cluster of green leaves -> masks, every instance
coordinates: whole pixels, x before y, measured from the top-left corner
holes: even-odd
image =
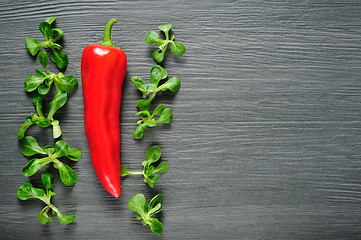
[[[158,213],[162,210],[162,202],[163,198],[162,194],[159,194],[152,198],[148,205],[145,198],[146,197],[142,194],[137,194],[132,197],[128,203],[128,208],[133,211],[137,213],[135,217],[139,220],[142,220],[142,224],[145,225],[149,225],[154,234],[158,235],[158,236],[162,235],[163,229],[163,225],[157,218],[153,217],[152,216]]]
[[[182,56],[185,52],[186,51],[185,46],[181,43],[175,42],[174,39],[174,35],[169,36],[169,33],[172,26],[172,24],[165,24],[167,25],[162,25],[158,26],[159,30],[160,30],[164,33],[165,37],[165,39],[160,39],[159,35],[154,31],[149,32],[145,37],[145,41],[146,43],[151,45],[155,44],[160,47],[159,48],[159,49],[153,51],[152,56],[155,61],[159,63],[163,61],[164,59],[164,54],[166,50],[169,43],[171,43],[171,50],[175,56]]]
[[[45,70],[47,72],[42,72],[36,68],[37,75],[32,75],[27,78],[24,83],[24,90],[27,92],[32,92],[38,90],[34,96],[32,101],[37,111],[37,114],[33,113],[28,117],[25,120],[19,131],[17,136],[19,140],[23,138],[27,129],[32,125],[35,124],[40,127],[47,127],[51,125],[53,126],[53,137],[57,138],[61,136],[61,129],[59,123],[59,121],[54,119],[53,116],[59,108],[60,108],[66,103],[67,99],[67,94],[76,90],[78,86],[78,80],[73,76],[64,76],[63,73],[55,74],[51,72],[46,68],[48,64],[48,58],[46,52],[42,51],[39,55],[39,61]],[[42,111],[43,107],[43,96],[41,95],[46,95],[49,91],[53,83],[54,83],[56,90],[54,98],[50,103],[50,107],[49,112],[47,117],[45,118]]]
[[[55,195],[55,192],[53,192],[53,185],[52,183],[53,175],[49,173],[45,173],[41,175],[42,181],[45,187],[46,191],[42,190],[44,189],[34,188],[31,183],[26,183],[19,187],[17,195],[20,200],[26,200],[32,198],[36,198],[42,200],[46,205],[41,211],[38,216],[38,220],[41,224],[45,224],[49,222],[51,223],[52,219],[48,216],[48,212],[51,210],[53,215],[56,213],[60,223],[63,224],[69,224],[73,222],[75,215],[62,215],[58,209],[51,202],[51,197]]]
[[[156,95],[160,91],[165,91],[169,90],[172,92],[177,92],[180,87],[180,81],[178,77],[173,77],[168,80],[164,83],[158,87],[160,81],[165,79],[169,76],[167,70],[162,67],[158,65],[151,68],[150,73],[150,78],[151,84],[144,84],[142,77],[136,76],[132,77],[132,81],[139,91],[140,91],[146,95],[153,94],[149,98],[145,99],[137,100],[136,104],[140,110],[149,110],[150,104]]]
[[[158,146],[154,146],[150,148],[149,148],[146,154],[146,156],[147,160],[143,161],[142,164],[144,168],[143,171],[129,171],[126,167],[122,165],[121,170],[121,176],[124,177],[128,175],[138,175],[142,174],[144,177],[144,182],[149,184],[148,185],[153,188],[155,185],[160,176],[155,173],[164,173],[168,171],[169,170],[169,166],[168,162],[161,162],[155,169],[155,167],[151,165],[155,163],[159,160],[161,156],[161,150]]]
[[[138,139],[142,138],[144,132],[147,128],[148,127],[153,127],[157,126],[157,123],[170,123],[172,118],[172,115],[171,108],[164,109],[164,104],[159,104],[153,112],[153,114],[149,114],[151,113],[147,110],[144,110],[136,113],[135,115],[139,115],[142,114],[146,116],[137,122],[138,125],[133,134],[136,139]],[[158,115],[160,115],[158,119],[153,118]]]
[[[58,41],[62,38],[63,34],[62,30],[56,28],[52,28],[51,24],[55,21],[55,17],[50,17],[44,21],[39,24],[39,31],[43,34],[45,41],[40,42],[32,38],[26,38],[25,41],[26,46],[31,55],[34,56],[36,55],[41,47],[50,48],[52,52],[51,59],[56,64],[59,69],[65,69],[69,63],[68,56],[63,52],[61,52],[62,46],[56,43]]]
[[[64,184],[68,186],[72,186],[76,183],[78,178],[77,175],[72,168],[65,164],[61,162],[58,158],[62,157],[66,157],[73,161],[78,161],[81,157],[81,153],[79,149],[75,148],[70,148],[68,144],[61,140],[57,141],[54,146],[48,145],[43,148],[41,148],[35,138],[29,136],[25,136],[22,140],[20,144],[20,148],[23,155],[28,156],[39,155],[47,155],[47,157],[39,158],[33,158],[23,167],[22,171],[23,175],[28,177],[33,175],[37,172],[43,167],[50,163],[53,163],[54,168],[58,169],[61,180]]]

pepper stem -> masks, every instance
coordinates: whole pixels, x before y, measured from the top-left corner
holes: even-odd
[[[106,25],[104,32],[103,43],[100,45],[107,46],[114,47],[114,46],[111,40],[111,29],[114,24],[115,22],[116,24],[116,19],[112,18],[113,19],[110,19],[108,23]]]

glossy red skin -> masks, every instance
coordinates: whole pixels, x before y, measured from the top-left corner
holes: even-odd
[[[121,177],[120,150],[120,111],[122,88],[127,66],[127,59],[125,54],[122,50],[98,44],[93,44],[85,47],[83,51],[81,63],[81,70],[84,110],[84,125],[89,147],[92,163],[99,180],[107,191],[117,199],[121,193],[120,181]]]

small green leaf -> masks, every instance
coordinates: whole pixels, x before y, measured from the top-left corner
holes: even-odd
[[[38,218],[38,220],[41,224],[45,224],[49,222],[51,223],[52,221],[49,217],[47,213],[50,208],[51,207],[47,206],[46,207],[42,209],[43,210],[39,213]]]
[[[162,40],[160,39],[158,34],[156,32],[152,31],[148,33],[145,38],[145,42],[148,44],[153,45],[153,44],[158,42]]]
[[[160,159],[161,155],[161,149],[157,146],[154,146],[150,147],[147,151],[146,156],[147,160],[149,163],[150,164],[156,162]]]
[[[49,91],[51,87],[52,86],[49,86],[45,84],[41,84],[38,89],[39,94],[44,95],[46,95]]]
[[[32,102],[36,109],[39,116],[40,117],[44,117],[43,114],[42,109],[43,111],[43,96],[37,93],[33,96]]]
[[[165,33],[168,33],[170,30],[172,26],[172,24],[165,24],[167,25],[162,25],[158,26],[159,29]]]
[[[65,142],[61,140],[60,140],[55,143],[54,148],[57,154],[57,156],[68,156],[70,151],[70,149],[69,145]]]
[[[146,176],[148,177],[144,179],[144,182],[147,183],[148,183],[148,184],[151,188],[155,187],[155,185],[160,176],[161,175],[150,174],[152,175]]]
[[[154,50],[152,53],[152,56],[154,60],[158,63],[161,63],[163,61],[164,57],[164,51],[160,51],[158,48],[158,50]]]
[[[67,55],[63,52],[61,52],[53,48],[52,49],[52,54],[51,58],[54,63],[56,64],[59,69],[63,69],[67,67],[69,60]]]
[[[74,161],[78,161],[81,157],[82,155],[80,150],[76,148],[70,148],[70,149],[67,156],[70,160]]]
[[[30,75],[24,82],[24,90],[27,92],[31,92],[35,90],[41,84],[42,84],[45,78],[40,76],[32,75]]]
[[[148,117],[150,117],[150,112],[147,110],[143,110],[138,112],[134,115],[138,115],[143,114]]]
[[[45,39],[48,40],[52,37],[52,29],[51,25],[48,22],[44,21],[39,24],[39,29],[42,33],[43,34]]]
[[[174,42],[173,40],[171,47],[171,51],[172,51],[174,55],[178,56],[182,56],[185,52],[186,50],[184,45],[180,43]]]
[[[170,123],[172,119],[172,115],[171,108],[168,108],[164,110],[161,114],[158,120],[155,121],[158,123]]]
[[[40,55],[38,56],[40,64],[42,65],[44,69],[47,67],[49,61],[48,58],[46,51],[42,51],[38,54]]]
[[[47,118],[40,118],[36,123],[37,126],[45,128],[46,127],[50,126],[51,124],[49,119]]]
[[[148,208],[150,209],[148,213],[149,216],[152,216],[158,213],[162,210],[162,205],[163,204],[159,203],[157,205],[152,208]]]
[[[159,195],[154,196],[149,203],[149,209],[150,209],[154,208],[157,204],[161,203],[163,199],[163,195],[161,194],[157,194]]]
[[[19,140],[23,139],[26,131],[33,123],[34,125],[34,123],[31,119],[31,117],[27,117],[25,120],[25,121],[20,128],[18,133],[17,137]]]
[[[124,166],[122,164],[121,169],[121,177],[125,177],[125,176],[129,175],[129,173],[128,169]]]
[[[25,41],[26,47],[31,55],[34,56],[37,54],[40,48],[39,43],[41,43],[32,38],[26,38]]]
[[[40,75],[40,76],[45,78],[46,76],[44,73],[37,69],[35,69],[36,74]]]
[[[20,149],[22,153],[26,156],[32,156],[36,154],[47,154],[43,150],[39,145],[35,138],[34,138],[30,136],[27,136],[23,138],[20,144]]]
[[[153,115],[159,115],[163,112],[164,108],[164,106],[165,105],[161,104],[157,106],[153,113]]]
[[[142,138],[143,134],[147,127],[147,125],[143,123],[143,124],[138,125],[138,126],[135,131],[134,134],[133,132],[135,138],[138,139]]]
[[[51,123],[51,124],[53,127],[53,138],[55,139],[60,137],[62,133],[60,125],[58,120],[53,120]]]
[[[136,213],[136,218],[137,220],[141,220],[142,218],[142,216],[138,213]]]
[[[55,151],[54,147],[50,145],[48,145],[43,148],[44,152],[45,152],[49,155],[48,156],[52,155]]]
[[[136,100],[136,104],[140,110],[148,110],[150,106],[150,102],[149,99],[141,99],[137,101]]]
[[[53,16],[48,18],[44,21],[47,22],[50,24],[51,24],[55,21],[56,17]]]
[[[169,169],[169,163],[167,162],[161,162],[158,166],[153,172],[154,173],[158,173],[156,172],[160,173],[164,173],[168,171]]]
[[[148,127],[155,127],[156,125],[157,124],[153,121],[155,120],[151,121],[147,121],[144,123],[146,123]]]
[[[127,206],[131,211],[135,211],[136,212],[142,216],[142,218],[146,218],[145,217],[148,211],[148,206],[146,202],[145,196],[142,194],[136,194],[130,199]]]
[[[158,88],[163,91],[170,90],[170,91],[175,92],[179,90],[180,86],[180,81],[177,77],[173,77],[167,81]]]
[[[67,92],[71,92],[75,91],[78,86],[78,82],[76,78],[73,76],[69,75],[61,78],[57,78],[56,80],[59,84],[59,88],[60,87],[62,91]]]
[[[57,161],[54,162],[54,167],[59,170],[59,174],[61,179],[64,184],[68,186],[72,186],[76,183],[78,178],[77,175],[72,168],[65,164],[57,160]]]
[[[58,210],[57,215],[59,219],[60,224],[69,224],[73,222],[75,218],[75,215],[71,215],[67,216],[68,215],[62,215]]]
[[[46,158],[43,158],[39,159],[35,158],[31,160],[23,167],[22,171],[23,175],[29,177],[33,175],[37,172],[43,167],[49,163],[51,162],[51,158],[50,160],[47,156]]]
[[[157,234],[155,235],[161,236],[163,231],[163,225],[159,220],[155,218],[151,218],[151,223],[150,227],[154,234]]]
[[[153,67],[152,67],[150,71],[150,76],[151,82],[157,86],[160,80],[165,79],[168,75],[167,70],[162,67],[158,65]]]
[[[64,34],[62,30],[55,28],[51,29],[53,30],[53,40],[51,41],[55,42],[61,39],[63,35]],[[60,50],[63,48],[56,48]]]
[[[142,78],[138,76],[135,76],[131,78],[132,81],[135,86],[141,91],[143,90],[143,87],[141,87],[145,84],[144,83]]]
[[[26,200],[30,198],[37,198],[42,199],[45,195],[45,194],[44,190],[36,188],[33,187],[32,184],[28,183],[24,183],[18,190],[17,195],[20,200]]]
[[[42,181],[47,191],[50,190],[54,189],[53,188],[52,179],[53,181],[54,176],[52,174],[48,173],[44,173],[41,175]]]
[[[52,118],[53,116],[59,108],[60,108],[66,103],[67,99],[67,94],[62,92],[57,92],[54,97],[54,98],[50,103],[50,108],[48,116],[48,118]]]

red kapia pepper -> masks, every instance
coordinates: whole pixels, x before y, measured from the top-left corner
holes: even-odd
[[[92,163],[99,180],[107,191],[117,199],[121,193],[120,182],[121,175],[120,152],[120,110],[122,87],[127,65],[127,59],[125,53],[119,48],[114,47],[111,38],[111,29],[116,20],[112,18],[105,27],[103,44],[93,44],[86,46],[83,51],[81,63],[81,70],[84,110],[84,125],[89,147]]]

